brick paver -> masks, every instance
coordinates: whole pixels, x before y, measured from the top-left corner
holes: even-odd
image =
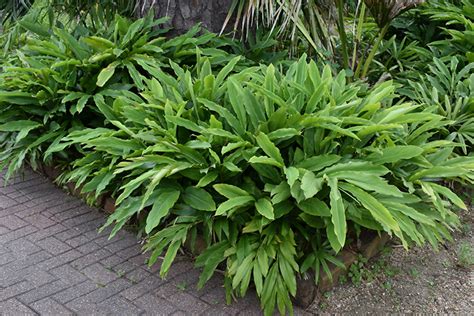
[[[0,315],[184,315],[246,315],[261,314],[258,301],[253,293],[227,307],[224,303],[224,292],[221,276],[215,276],[204,289],[197,291],[196,286],[199,274],[187,257],[178,257],[166,280],[160,279],[157,267],[148,268],[138,240],[132,233],[121,231],[110,241],[106,233],[98,234],[97,230],[105,221],[106,216],[98,210],[90,207],[55,186],[43,176],[26,169],[22,175],[18,175],[6,186],[0,186]],[[305,313],[297,308],[296,313],[301,314]],[[4,174],[0,174],[2,185]]]

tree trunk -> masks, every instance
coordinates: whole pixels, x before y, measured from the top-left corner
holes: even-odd
[[[202,26],[212,32],[220,32],[227,15],[229,9],[233,0],[137,0],[138,14],[142,16],[146,15],[149,10],[154,9],[156,18],[167,16],[171,18],[167,24],[173,28],[172,34],[180,34],[185,32],[197,23],[202,23]]]

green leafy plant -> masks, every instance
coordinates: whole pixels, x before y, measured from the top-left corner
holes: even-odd
[[[422,76],[418,82],[409,81],[413,91],[408,90],[407,93],[412,99],[416,100],[429,110],[439,114],[446,118],[449,123],[439,130],[445,138],[458,142],[462,153],[466,155],[474,145],[474,74],[471,73],[474,68],[474,62],[463,67],[455,56],[448,62],[443,62],[442,60],[435,58],[429,67],[430,73]]]
[[[474,265],[474,251],[471,244],[465,242],[460,245],[458,250],[457,253],[458,259],[458,263],[461,267],[468,268],[469,268]]]
[[[227,53],[211,33],[199,35],[197,26],[185,35],[167,40],[155,26],[162,22],[147,17],[132,22],[118,16],[101,38],[88,32],[80,36],[59,28],[49,29],[26,19],[19,24],[27,30],[22,47],[2,65],[4,71],[0,78],[0,160],[11,176],[27,159],[34,167],[42,160],[65,164],[66,168],[58,183],[75,182],[78,189],[96,198],[103,193],[115,197],[117,208],[103,227],[113,226],[111,236],[133,220],[146,239],[144,250],[150,254],[150,266],[162,258],[160,274],[166,276],[180,248],[202,238],[206,248],[196,259],[196,266],[203,270],[197,286],[202,288],[218,269],[223,270],[227,299],[245,295],[250,287],[255,288],[265,314],[293,312],[291,298],[296,295],[297,275],[312,272],[316,283],[321,280],[321,272],[331,277],[330,265],[343,266],[336,256],[344,246],[350,245],[362,230],[385,232],[398,239],[405,248],[427,242],[436,248],[438,243],[451,238],[450,231],[459,226],[456,209],[467,209],[462,200],[448,188],[441,185],[444,180],[470,183],[474,182],[474,158],[456,154],[454,138],[438,139],[438,131],[450,128],[451,121],[429,106],[404,101],[395,93],[396,85],[390,80],[370,87],[360,82],[349,82],[346,71],[336,72],[328,65],[321,67],[303,55],[298,61],[258,66],[242,57]],[[460,75],[432,78],[443,83]]]
[[[445,23],[445,25],[439,28],[449,37],[433,42],[431,45],[443,47],[445,52],[444,55],[453,54],[464,55],[470,62],[474,62],[474,4],[468,0],[455,1],[437,0],[431,0],[428,6],[423,7],[421,13],[426,16],[435,21],[439,21]]]
[[[164,74],[144,81],[146,86],[139,96],[119,96],[104,114],[112,124],[106,128],[75,131],[63,139],[65,146],[80,146],[84,156],[75,162],[66,179],[73,179],[84,185],[84,191],[112,190],[117,199],[118,208],[105,225],[114,224],[113,235],[129,220],[139,214],[144,220],[139,226],[149,237],[145,249],[151,253],[149,263],[154,264],[165,250],[160,274],[165,277],[179,249],[188,239],[193,240],[200,233],[209,247],[196,259],[196,266],[204,268],[198,286],[203,286],[219,265],[225,267],[225,282],[229,300],[233,294],[244,295],[251,285],[255,287],[266,313],[271,313],[276,305],[282,314],[292,307],[290,298],[296,292],[296,274],[314,270],[316,283],[321,272],[329,274],[329,263],[340,264],[335,256],[348,241],[349,232],[364,229],[384,231],[398,237],[406,248],[411,243],[421,244],[427,240],[434,246],[444,238],[450,238],[449,231],[459,224],[449,204],[464,208],[464,203],[451,191],[436,182],[442,178],[472,180],[473,158],[454,157],[451,151],[440,148],[446,144],[430,140],[431,132],[446,124],[439,115],[427,111],[418,113],[417,107],[407,103],[391,104],[395,87],[388,81],[367,92],[356,84],[347,84],[344,71],[334,77],[327,65],[321,72],[314,62],[307,63],[304,58],[292,64],[286,72],[279,72],[272,66],[253,67],[229,76],[238,63],[238,57],[218,72],[212,72],[209,60],[202,59],[194,76],[190,71],[174,66],[175,75]]]
[[[2,64],[3,71],[0,77],[0,102],[3,110],[0,116],[0,131],[3,151],[0,156],[1,166],[9,166],[7,177],[20,168],[26,158],[35,169],[40,158],[49,163],[53,151],[60,154],[65,161],[71,153],[58,150],[57,145],[68,132],[85,128],[102,126],[105,118],[112,119],[107,103],[121,95],[136,96],[129,90],[138,91],[144,88],[144,79],[152,75],[157,76],[174,66],[176,62],[192,67],[199,58],[207,56],[213,65],[224,65],[232,56],[223,50],[210,47],[215,35],[209,33],[199,36],[194,36],[200,31],[197,26],[184,35],[168,40],[162,36],[166,30],[154,28],[165,20],[153,20],[151,16],[133,21],[117,16],[113,28],[103,37],[82,35],[79,39],[60,28],[49,29],[46,25],[30,21],[31,15],[18,23],[24,29],[28,31],[22,35],[22,46]]]

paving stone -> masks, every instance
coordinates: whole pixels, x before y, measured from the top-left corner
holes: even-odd
[[[39,287],[46,284],[51,283],[57,280],[58,278],[45,271],[41,270],[35,266],[34,267],[26,269],[26,271],[23,271],[24,277],[27,281],[36,287]]]
[[[7,228],[3,226],[0,226],[0,235],[6,234],[7,233],[11,231]]]
[[[77,269],[80,270],[84,269],[84,268],[97,262],[110,256],[112,254],[108,251],[103,249],[100,249],[92,253],[85,255],[84,255],[79,252],[78,253],[80,254],[79,258],[78,258],[72,262],[72,266]]]
[[[0,255],[0,267],[9,263],[16,260],[16,259],[13,253],[9,252],[5,252]]]
[[[124,261],[124,262],[118,264],[111,269],[117,273],[124,274],[125,274],[138,269],[138,267],[137,265],[133,263],[128,261]]]
[[[4,244],[10,241],[12,241],[31,234],[39,230],[33,226],[24,226],[19,229],[13,230],[6,234],[0,235],[0,244]],[[0,222],[1,224],[1,219]]]
[[[19,295],[18,299],[25,303],[29,304],[39,300],[53,295],[69,287],[69,285],[61,280],[58,280],[53,282],[45,284],[39,287],[36,287],[30,291],[26,293]]]
[[[187,312],[192,314],[196,314],[201,313],[207,310],[210,306],[206,303],[202,301],[188,293],[183,291],[175,293],[171,295],[167,295],[163,298],[170,302],[179,309]]]
[[[51,226],[46,229],[42,229],[34,233],[27,236],[28,239],[36,242],[48,237],[53,236],[57,239],[57,235],[62,232],[69,229],[61,224],[57,223],[55,225]]]
[[[70,262],[77,258],[81,256],[82,255],[78,252],[74,250],[69,251],[57,256],[51,256],[50,254],[50,258],[40,263],[39,266],[43,269],[47,271],[54,268]]]
[[[163,315],[169,315],[178,310],[172,303],[161,298],[154,296],[150,294],[147,294],[133,301],[137,306],[145,311],[147,315],[154,315],[158,314]]]
[[[89,222],[102,216],[96,211],[91,210],[89,209],[87,213],[79,215],[80,216],[73,217],[66,220],[62,221],[63,224],[70,227],[76,226],[76,227],[81,224]]]
[[[24,193],[16,190],[13,190],[13,191],[6,193],[8,192],[5,192],[7,196],[11,198],[16,200],[16,198],[23,196],[24,196]]]
[[[111,255],[111,256],[105,258],[99,261],[105,267],[109,269],[111,269],[127,260],[115,255]]]
[[[12,315],[32,314],[53,315],[159,315],[184,314],[189,315],[206,314],[232,315],[242,310],[259,312],[258,302],[249,305],[248,301],[227,307],[221,302],[214,304],[216,299],[223,296],[224,290],[219,283],[213,283],[202,291],[196,291],[195,286],[200,273],[187,258],[180,255],[171,268],[166,281],[159,277],[160,261],[149,269],[145,263],[147,256],[141,253],[140,241],[132,234],[124,230],[118,232],[114,238],[108,239],[112,227],[107,227],[101,235],[97,230],[105,223],[105,215],[53,186],[48,180],[26,169],[25,177],[14,176],[14,183],[0,189],[0,316],[13,310]],[[11,205],[6,208],[1,205]]]
[[[141,296],[147,293],[151,293],[156,289],[164,284],[165,282],[159,278],[152,276],[152,277],[144,279],[138,283],[132,282],[133,284],[132,286],[126,289],[119,294],[132,301]]]
[[[13,215],[8,215],[10,216],[1,217],[0,220],[0,224],[10,230],[15,230],[24,226],[28,225],[28,222],[26,222],[18,217]],[[3,200],[4,197],[3,196],[0,200],[0,201]],[[0,206],[1,208],[1,203]]]
[[[84,296],[89,293],[97,289],[99,286],[90,280],[88,278],[86,281],[75,285],[64,290],[53,295],[53,298],[60,303],[64,304],[80,297]]]
[[[38,315],[27,306],[15,299],[11,299],[3,302],[0,301],[0,314],[4,316],[19,316]]]
[[[156,278],[154,275],[147,271],[143,269],[136,268],[126,273],[125,276],[128,279],[133,283],[138,283],[143,280],[145,279],[154,278],[152,279]]]
[[[9,198],[5,196],[3,196],[0,200],[0,207],[4,209],[15,205],[19,203],[13,199]]]
[[[49,270],[49,273],[52,275],[68,284],[73,285],[80,283],[86,280],[87,280],[87,276],[82,273],[78,271],[71,266],[66,264],[67,265],[60,266],[56,268]]]
[[[82,252],[80,253],[87,254],[96,251],[99,249],[101,249],[101,247],[92,241],[90,241],[76,248],[76,250]],[[85,239],[90,239],[88,238],[84,236]]]
[[[92,212],[90,209],[81,207],[81,204],[77,203],[74,203],[76,204],[66,206],[62,204],[56,207],[50,208],[49,210],[52,214],[51,219],[59,222],[66,223],[64,222],[70,219],[71,225],[73,221],[71,221],[73,218],[87,214]],[[67,225],[70,227],[74,227],[75,226]]]
[[[52,258],[51,254],[50,254],[45,251],[40,251],[30,255],[24,255],[21,259],[17,258],[17,260],[15,260],[14,264],[9,265],[9,267],[15,270],[21,270],[31,266],[40,265],[44,262]]]
[[[62,241],[66,241],[76,237],[80,236],[82,232],[79,230],[75,228],[66,228],[68,229],[59,233],[55,234],[55,238]],[[75,247],[73,246],[72,246],[70,247]]]
[[[143,314],[144,310],[139,308],[129,301],[122,297],[114,296],[98,304],[99,309],[105,310],[112,315],[138,315]],[[154,311],[157,313],[159,311]]]
[[[45,250],[54,255],[58,255],[63,253],[69,250],[71,250],[71,247],[65,243],[53,237],[48,237],[37,242],[37,244]]]
[[[22,238],[11,241],[7,246],[12,252],[16,253],[20,253],[26,255],[28,255],[37,252],[41,250],[42,249],[27,239],[25,238]]]
[[[24,280],[24,276],[22,272],[14,270],[10,267],[4,267],[0,269],[0,287],[5,288],[6,288],[19,282],[23,280]]]
[[[53,225],[57,223],[56,222],[51,220],[45,216],[41,214],[35,214],[28,217],[24,218],[24,220],[36,227],[42,229],[44,229]]]
[[[91,242],[90,238],[87,237],[83,235],[79,235],[72,238],[65,240],[65,243],[74,248],[76,248],[86,244],[88,244],[87,247],[89,247],[95,250],[101,247],[95,243],[94,244],[96,245],[90,245],[94,242],[93,241]],[[84,253],[81,249],[77,249],[77,250],[82,252]]]
[[[130,247],[134,247],[134,249],[138,250],[138,253],[140,253],[140,249],[139,251],[140,246],[138,241],[134,236],[130,236],[127,238],[125,238],[108,245],[104,246],[105,249],[107,249],[112,252],[115,253]]]
[[[27,292],[34,288],[34,286],[28,282],[26,281],[22,281],[16,284],[0,289],[0,302],[16,296],[23,293]]]
[[[90,266],[89,266],[82,271],[86,276],[94,282],[98,283],[99,284],[105,285],[117,279],[118,277],[117,273],[105,268],[105,267],[98,263],[96,263]]]
[[[97,284],[98,288],[81,298],[81,300],[85,300],[90,303],[96,303],[101,302],[117,294],[127,288],[131,286],[130,282],[124,279],[118,279],[106,285]]]
[[[140,252],[140,247],[136,245],[133,246],[128,248],[127,248],[115,253],[117,255],[125,259],[129,259],[138,255],[141,251]]]
[[[179,275],[185,274],[187,272],[193,269],[193,263],[188,260],[184,261],[179,261],[175,262],[172,264],[172,268],[170,269],[166,279],[170,280]],[[157,263],[156,267],[158,271],[159,269],[159,265]]]
[[[92,315],[97,316],[108,316],[111,314],[105,309],[101,309],[96,303],[92,303],[82,297],[67,303],[66,305],[70,310],[74,311],[74,314],[80,316],[88,316]]]
[[[147,267],[147,264],[148,256],[143,254],[140,254],[136,256],[128,259],[127,261],[134,263],[137,266],[145,268]]]
[[[26,203],[24,202],[30,201],[30,198],[27,196],[22,196],[14,198],[14,200],[21,204]]]
[[[46,298],[39,301],[35,302],[31,305],[32,309],[39,313],[40,315],[45,316],[55,316],[74,315],[73,312],[72,312],[63,305],[57,302],[50,298]]]

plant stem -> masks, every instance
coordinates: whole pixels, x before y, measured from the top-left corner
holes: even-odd
[[[338,30],[341,41],[341,45],[343,60],[343,65],[345,69],[347,69],[349,65],[347,38],[344,26],[344,19],[343,8],[344,10],[343,0],[337,0],[336,5],[337,5],[338,13]]]
[[[360,13],[358,14],[358,18],[357,27],[355,31],[355,37],[353,51],[351,67],[354,71],[357,60],[357,52],[360,42],[361,44],[363,27],[365,17],[366,7],[364,2],[362,1],[361,5],[360,6]]]
[[[370,52],[370,53],[365,62],[361,78],[365,78],[368,72],[371,63],[380,45],[380,44],[384,37],[389,27],[389,23],[381,29],[376,41]]]

